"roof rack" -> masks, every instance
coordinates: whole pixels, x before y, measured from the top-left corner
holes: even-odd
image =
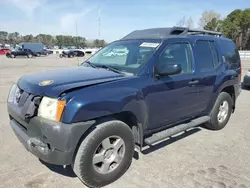
[[[177,35],[181,36],[190,35],[210,35],[220,37],[222,37],[222,33],[220,32],[211,31],[205,30],[194,29],[190,29],[186,27],[168,27],[164,28],[153,28],[149,29],[139,30],[134,31],[122,38],[123,39],[131,39],[150,38],[154,38],[161,39],[166,38],[170,36]]]

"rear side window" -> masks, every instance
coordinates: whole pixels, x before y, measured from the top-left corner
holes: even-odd
[[[215,67],[217,67],[219,65],[220,61],[217,47],[214,41],[209,41],[210,46],[213,58],[213,62]]]
[[[205,72],[210,71],[214,69],[213,56],[211,51],[210,46],[208,41],[199,40],[196,42],[195,49],[196,57],[197,67],[200,72]]]
[[[227,41],[220,41],[220,47],[222,52],[223,60],[225,63],[229,63],[230,65],[234,64],[238,64],[239,66],[240,62],[240,57],[237,49],[235,44],[233,42]]]

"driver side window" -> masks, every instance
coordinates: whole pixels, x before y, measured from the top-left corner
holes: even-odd
[[[160,55],[158,64],[157,66],[159,70],[163,70],[165,66],[173,64],[177,64],[181,66],[182,70],[183,71],[179,74],[192,73],[193,68],[192,67],[191,48],[189,44],[187,43],[174,43],[176,44],[171,44],[171,45],[166,47],[166,48],[161,55]]]

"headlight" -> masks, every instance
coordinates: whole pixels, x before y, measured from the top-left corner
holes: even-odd
[[[39,106],[38,112],[38,116],[43,118],[46,119],[59,122],[61,120],[61,116],[63,112],[66,102],[67,101],[59,101],[58,99],[54,99],[46,97],[43,97],[43,98]]]
[[[8,98],[8,102],[10,103],[14,102],[14,100],[17,87],[18,88],[16,84],[15,84],[11,87]]]
[[[248,70],[246,74],[248,76],[250,76],[250,70]]]

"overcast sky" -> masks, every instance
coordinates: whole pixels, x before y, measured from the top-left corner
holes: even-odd
[[[88,39],[98,38],[98,15],[100,15],[101,21],[100,33],[102,38],[110,42],[120,38],[133,30],[146,28],[157,27],[174,26],[183,16],[192,17],[195,24],[197,23],[203,11],[208,10],[213,10],[220,13],[225,16],[233,10],[237,8],[247,8],[250,4],[249,0],[209,0],[207,1],[199,0],[117,0],[0,0],[0,30],[4,30],[10,32],[16,31],[22,34],[33,34],[44,33],[53,35],[58,34],[65,34],[76,35],[76,19],[78,28],[78,35],[84,36]]]

